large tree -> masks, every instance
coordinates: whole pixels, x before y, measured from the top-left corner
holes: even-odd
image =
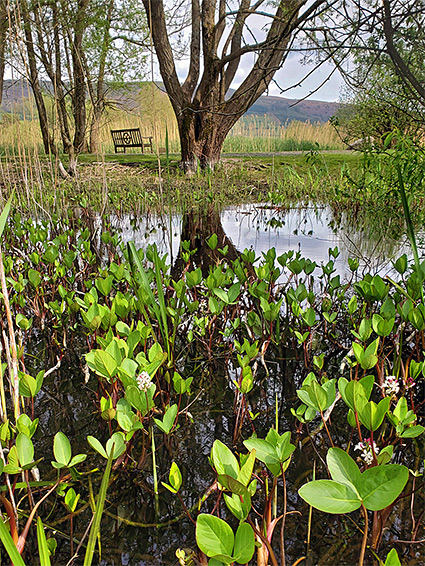
[[[167,28],[166,11],[163,0],[143,0],[164,85],[169,96],[177,119],[181,144],[182,166],[187,171],[194,170],[199,162],[202,167],[212,166],[219,160],[223,142],[234,124],[267,89],[275,73],[283,64],[289,52],[295,33],[322,10],[326,9],[335,2],[323,0],[311,2],[304,0],[280,0],[276,2],[243,0],[190,0],[190,17],[191,23],[190,52],[187,76],[183,82],[179,80],[172,45]],[[245,75],[241,83],[234,91],[230,90],[239,69]],[[258,40],[254,31],[260,27]]]

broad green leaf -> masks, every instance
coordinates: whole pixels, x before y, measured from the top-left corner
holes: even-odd
[[[384,465],[390,462],[392,458],[394,448],[392,444],[388,446],[383,448],[378,455],[377,458],[378,465]]]
[[[386,464],[388,465],[376,466],[368,469],[362,473],[359,488],[359,492],[365,507],[370,510],[375,511],[381,510],[393,503],[403,490],[408,480],[409,473],[407,467],[395,464]]]
[[[87,435],[87,440],[91,447],[107,460],[108,457],[104,448],[100,442],[94,437],[89,435],[88,437]]]
[[[395,548],[393,548],[388,554],[384,566],[401,566],[401,565],[397,552]]]
[[[327,398],[326,391],[316,382],[318,381],[313,381],[309,388],[308,393],[311,399],[315,405],[316,409],[322,413],[327,407]]]
[[[352,410],[356,412],[363,407],[367,400],[365,395],[365,391],[362,385],[357,380],[352,380],[346,384],[342,389],[340,388],[341,395],[343,399],[346,403]]]
[[[244,485],[247,486],[251,478],[256,457],[256,451],[254,448],[249,454],[248,458],[246,459],[244,463],[241,467],[237,479],[240,482]]]
[[[33,444],[30,438],[26,435],[22,433],[19,433],[16,439],[16,446],[19,462],[22,468],[23,467],[27,466],[33,462],[34,458],[34,449]]]
[[[87,454],[78,454],[72,458],[68,465],[69,468],[73,467],[80,463],[81,463],[86,460],[87,456]]]
[[[118,364],[116,360],[107,352],[102,350],[96,350],[94,357],[95,372],[100,375],[109,379],[111,379],[116,373]]]
[[[201,514],[197,516],[196,527],[196,539],[199,549],[209,557],[224,555],[232,556],[234,544],[234,535],[230,526],[223,520],[215,516],[207,514]]]
[[[238,476],[240,470],[239,465],[236,458],[230,449],[226,446],[219,440],[215,440],[212,447],[211,456],[214,467],[218,474],[219,475],[228,475],[236,479]]]
[[[16,445],[10,449],[7,459],[7,463],[8,462],[6,466],[4,466],[4,472],[10,474],[14,474],[19,473],[20,469],[21,470],[19,462],[18,453]]]
[[[239,495],[233,494],[230,496],[224,493],[223,496],[226,504],[228,508],[235,517],[241,522],[246,520],[251,509],[251,495],[247,495],[241,499]]]
[[[247,487],[246,487],[240,482],[231,476],[227,475],[218,475],[217,480],[224,488],[239,496],[245,497],[248,493]]]
[[[267,462],[276,463],[280,463],[275,449],[267,440],[255,438],[250,438],[243,442],[243,443],[248,450],[256,449],[256,457],[262,462],[267,464]]]
[[[235,535],[235,539],[233,555],[236,562],[240,564],[244,564],[249,563],[252,558],[254,554],[255,548],[255,536],[252,528],[249,524],[245,523],[241,523],[238,528]]]
[[[390,402],[391,401],[390,397],[386,397],[380,401],[378,405],[372,401],[368,401],[358,412],[359,418],[362,424],[369,430],[376,431],[381,425],[387,411],[388,411]]]
[[[178,405],[174,404],[167,409],[163,419],[163,423],[165,428],[168,432],[166,433],[169,433],[174,425],[178,410]]]
[[[296,391],[297,395],[302,402],[303,403],[307,406],[315,410],[316,411],[318,410],[315,403],[314,402],[310,397],[309,391],[304,389],[301,389]]]
[[[54,436],[53,450],[54,456],[57,462],[65,467],[68,465],[71,459],[71,447],[70,442],[64,433],[59,432]]]
[[[329,449],[326,459],[331,476],[334,481],[344,484],[356,490],[357,492],[361,474],[355,461],[343,450],[339,448],[334,447]]]
[[[119,432],[115,432],[111,437],[106,444],[106,453],[108,457],[111,455],[111,451],[113,450],[113,460],[119,457],[125,452],[126,448],[126,443],[125,445],[123,434]]]
[[[176,491],[177,492],[180,488],[182,484],[182,476],[178,466],[175,462],[172,462],[171,469],[170,467],[169,479],[170,483]]]
[[[421,435],[425,430],[424,426],[418,425],[417,425],[410,427],[406,428],[400,436],[402,438],[415,438]]]
[[[299,490],[299,495],[310,505],[324,512],[336,514],[348,513],[357,509],[361,506],[361,501],[353,488],[347,485],[330,480],[317,480],[303,485]]]

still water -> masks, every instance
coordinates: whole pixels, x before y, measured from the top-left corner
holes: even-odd
[[[355,217],[351,212],[335,214],[330,207],[320,206],[301,206],[283,210],[259,203],[225,208],[220,215],[221,226],[227,236],[238,250],[253,249],[258,257],[274,246],[277,257],[290,250],[300,251],[302,256],[310,259],[318,264],[329,261],[328,249],[338,247],[340,254],[335,263],[338,273],[342,275],[349,273],[347,258],[359,259],[362,271],[373,273],[388,273],[391,269],[393,259],[404,253],[410,254],[410,246],[403,230],[403,224],[397,223],[393,220],[381,222],[376,216],[363,218]],[[147,216],[135,220],[127,216],[111,221],[121,233],[124,241],[134,241],[137,247],[145,248],[149,244],[156,244],[161,253],[168,253],[172,264],[178,253],[182,232],[182,216],[178,214],[167,216]]]

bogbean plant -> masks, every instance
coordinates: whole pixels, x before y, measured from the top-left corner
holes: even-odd
[[[211,460],[227,510],[241,523],[234,528],[213,515],[203,512],[196,518],[198,547],[210,558],[211,565],[249,562],[253,539],[260,548],[258,563],[277,562],[271,538],[279,518],[270,511],[279,481],[283,485],[280,557],[284,561],[284,530],[286,510],[286,469],[293,449],[289,432],[279,436],[276,425],[263,440],[255,437],[256,417],[250,402],[257,384],[256,367],[267,366],[267,355],[285,347],[294,352],[306,376],[297,393],[302,405],[291,407],[301,432],[308,434],[308,423],[321,419],[315,434],[323,428],[329,447],[327,462],[331,479],[311,481],[299,491],[310,505],[329,512],[342,513],[362,508],[365,524],[361,558],[365,553],[368,531],[368,510],[374,511],[371,545],[376,551],[391,507],[406,485],[408,473],[403,463],[402,443],[411,443],[425,431],[418,420],[421,403],[418,392],[424,374],[423,355],[425,316],[419,283],[424,280],[425,265],[410,266],[404,254],[393,264],[400,277],[358,276],[359,261],[348,259],[351,278],[343,282],[335,267],[339,249],[329,249],[329,260],[321,266],[291,250],[278,257],[273,248],[258,258],[253,250],[244,250],[235,261],[228,261],[212,236],[208,243],[218,259],[205,278],[193,261],[193,252],[187,242],[182,242],[183,271],[173,278],[166,256],[161,257],[154,245],[143,252],[131,245],[123,246],[118,236],[106,230],[101,237],[102,248],[96,250],[90,231],[78,222],[36,223],[13,214],[5,233],[5,280],[15,327],[19,328],[16,357],[20,396],[27,399],[31,417],[8,418],[4,379],[1,388],[3,426],[0,430],[3,448],[9,451],[4,460],[6,485],[12,500],[16,477],[23,473],[30,490],[28,469],[35,467],[32,439],[36,426],[33,401],[43,386],[46,371],[32,376],[26,366],[26,347],[40,331],[54,344],[59,358],[67,353],[68,344],[86,342],[84,362],[98,380],[98,413],[107,423],[110,438],[105,447],[95,436],[88,436],[89,445],[108,462],[106,476],[113,457],[120,466],[148,466],[146,436],[154,440],[155,431],[166,437],[177,432],[194,388],[191,357],[210,363],[221,356],[234,378],[236,424],[233,441],[246,438],[246,425],[254,436],[244,442],[249,454],[237,457],[219,441],[214,444]],[[53,468],[72,471],[83,462],[81,455],[72,459],[67,438],[59,432],[55,439]],[[347,438],[337,447],[330,413],[343,405],[347,407]],[[264,514],[259,526],[251,520],[252,501],[259,485],[263,493]],[[71,521],[79,502],[77,493],[60,485]],[[171,470],[168,488],[180,495],[181,477],[177,464]],[[272,475],[272,481],[253,472],[256,458]],[[361,470],[352,458],[354,443],[360,450]],[[13,385],[13,362],[1,365],[2,378],[7,368]],[[337,507],[334,496],[343,493],[349,499]],[[6,509],[10,518],[17,513],[11,500]],[[223,543],[207,542],[214,531]],[[339,363],[331,365],[331,356]]]

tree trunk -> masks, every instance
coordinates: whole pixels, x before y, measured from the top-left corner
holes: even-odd
[[[181,85],[174,61],[172,48],[169,37],[163,0],[143,0],[163,81],[177,119],[181,145],[181,166],[187,172],[193,172],[199,166],[203,168],[212,167],[219,161],[224,140],[234,124],[267,89],[275,73],[285,61],[293,33],[327,1],[317,0],[311,4],[303,0],[279,0],[275,3],[275,11],[267,16],[269,24],[262,41],[244,44],[244,28],[246,21],[261,6],[262,1],[254,3],[254,7],[250,8],[250,0],[240,0],[231,16],[225,12],[227,4],[224,0],[191,0],[192,31],[189,70],[185,81]],[[244,80],[230,97],[226,97],[243,57],[250,53],[256,53],[256,58],[250,69],[244,69]],[[303,14],[298,13],[304,7]]]
[[[219,162],[224,141],[230,130],[240,117],[241,113],[236,113],[231,116],[222,116],[221,113],[206,112],[200,113],[189,110],[183,118],[184,119],[178,121],[179,132],[181,147],[181,166],[184,171],[188,173],[195,172],[199,165],[200,169],[213,168]]]

